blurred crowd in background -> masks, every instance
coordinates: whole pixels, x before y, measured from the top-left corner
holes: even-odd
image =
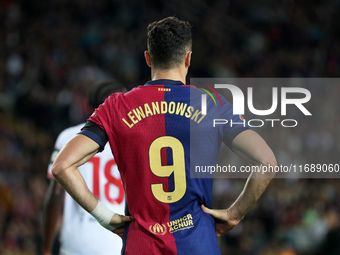
[[[48,0],[44,1],[4,0],[0,2],[0,207],[0,254],[39,254],[41,241],[41,213],[45,192],[47,187],[46,172],[56,137],[66,127],[85,121],[89,113],[86,98],[87,88],[94,82],[110,79],[117,79],[129,89],[145,83],[150,79],[150,71],[145,63],[143,53],[146,48],[146,27],[150,22],[172,15],[189,21],[193,27],[193,55],[188,77],[340,77],[340,23],[336,21],[340,13],[340,2],[335,0],[279,1],[194,0],[189,2],[177,0],[169,1],[106,0],[86,1]],[[256,207],[238,227],[220,239],[222,254],[279,254],[283,252],[294,254],[340,254],[340,195],[340,181],[336,179],[275,179]],[[314,104],[313,120],[302,124],[297,128],[287,130],[282,128],[260,131],[273,149],[280,163],[293,162],[338,163],[340,153],[340,108],[337,99],[340,94],[339,86],[310,88]],[[225,208],[233,201],[244,185],[245,180],[227,179],[216,179],[214,189],[215,208]]]

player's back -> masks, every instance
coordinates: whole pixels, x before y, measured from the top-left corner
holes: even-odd
[[[152,81],[149,85],[141,86],[125,94],[117,94],[110,97],[96,113],[105,129],[110,130],[107,134],[123,179],[128,205],[129,213],[135,218],[128,227],[124,237],[125,254],[219,254],[214,222],[213,218],[201,210],[200,205],[212,206],[212,179],[206,179],[190,178],[190,167],[215,164],[222,139],[222,132],[217,129],[212,129],[212,116],[201,114],[200,103],[202,91],[194,87],[183,85],[173,81],[163,80],[161,84],[167,85],[155,85]]]
[[[63,223],[60,237],[61,245],[61,255],[74,255],[78,254],[86,255],[101,254],[99,255],[112,254],[120,254],[122,246],[121,238],[102,227],[95,219],[76,203],[68,193],[65,193],[64,211],[63,218]],[[106,146],[102,153],[97,154],[88,162],[80,167],[78,167],[88,187],[101,201],[106,206],[113,211],[123,214],[125,205],[124,191],[121,183],[120,176],[109,146]],[[84,124],[81,124],[64,130],[59,136],[55,146],[56,152],[60,150],[70,139],[80,131]],[[50,174],[51,168],[51,164],[49,167],[49,177],[53,176]]]

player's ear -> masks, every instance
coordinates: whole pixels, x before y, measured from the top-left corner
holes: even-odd
[[[146,62],[149,67],[151,67],[150,53],[147,51],[145,51],[144,54]]]
[[[185,56],[185,67],[188,68],[190,66],[191,58],[192,51],[188,51]]]

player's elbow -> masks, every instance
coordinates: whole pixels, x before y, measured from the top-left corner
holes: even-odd
[[[57,178],[60,174],[62,171],[63,170],[59,167],[55,165],[53,165],[52,170],[52,174],[56,180]]]
[[[52,167],[52,174],[57,181],[61,175],[62,177],[62,175],[66,169],[66,167],[62,162],[56,161],[55,161]]]

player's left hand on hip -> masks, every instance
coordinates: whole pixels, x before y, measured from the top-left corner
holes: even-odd
[[[210,209],[206,207],[202,204],[201,207],[202,210],[206,213],[210,215],[215,218],[216,233],[217,237],[220,237],[222,234],[231,230],[240,222],[239,220],[235,220],[230,218],[230,213],[229,215],[228,210],[224,210]]]

